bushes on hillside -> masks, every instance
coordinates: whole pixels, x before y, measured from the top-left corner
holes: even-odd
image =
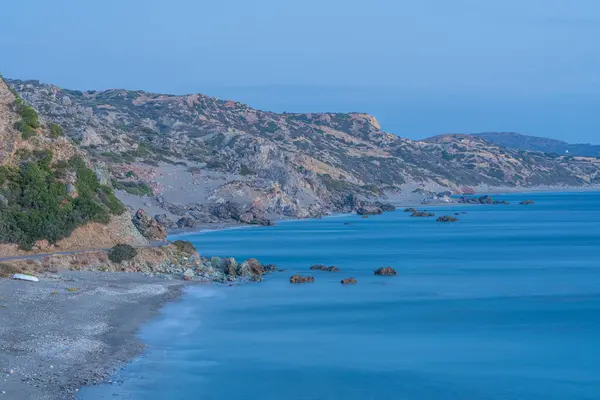
[[[115,263],[120,263],[131,260],[136,257],[137,253],[136,249],[130,245],[126,244],[117,244],[109,251],[108,256],[109,260]]]
[[[16,111],[22,118],[15,124],[15,128],[20,131],[24,140],[28,139],[36,134],[36,129],[40,127],[39,117],[36,111],[31,107],[25,104],[21,98],[17,98],[14,103]]]
[[[76,184],[77,196],[72,196],[67,189],[67,185],[57,178],[56,170],[50,167],[52,156],[49,152],[34,161],[25,161],[18,167],[4,166],[0,168],[0,236],[0,243],[17,243],[22,249],[30,249],[37,240],[47,240],[52,243],[69,236],[76,228],[90,222],[108,223],[112,214],[120,214],[125,210],[109,187],[101,185],[94,174],[79,157],[74,159],[67,168],[74,169],[77,177]]]

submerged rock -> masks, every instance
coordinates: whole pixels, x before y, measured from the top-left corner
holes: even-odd
[[[383,267],[374,271],[374,275],[381,276],[396,276],[397,274],[396,270],[390,267]]]
[[[418,211],[418,210],[414,208],[408,208],[404,209],[404,212],[411,213],[419,212]]]
[[[521,205],[531,205],[536,203],[532,200],[525,200],[520,202]]]
[[[357,280],[355,278],[351,277],[350,278],[346,278],[341,280],[341,284],[345,285],[350,284],[357,284]]]
[[[314,281],[314,277],[309,276],[305,276],[295,275],[291,277],[290,278],[290,283],[297,284],[309,283],[313,283]]]
[[[448,223],[457,222],[458,220],[459,219],[453,216],[441,216],[435,221],[443,223]]]

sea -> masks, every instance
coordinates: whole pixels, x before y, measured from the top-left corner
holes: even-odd
[[[181,300],[166,306],[157,318],[144,325],[138,336],[148,346],[145,354],[122,369],[111,384],[82,389],[81,400],[114,399],[143,400],[235,400],[239,399],[282,400],[509,400],[600,399],[600,193],[501,194],[495,198],[512,202],[508,205],[421,206],[440,216],[458,214],[456,223],[437,223],[434,218],[412,218],[401,209],[376,216],[339,215],[316,220],[281,222],[277,226],[195,233],[176,238],[192,241],[202,255],[232,256],[241,259],[255,257],[263,263],[274,263],[282,270],[265,278],[264,282],[231,286],[214,284],[189,287]],[[315,276],[312,284],[293,285],[288,282],[292,274]],[[394,277],[373,276],[375,268],[391,266],[399,273]],[[336,265],[342,272],[309,271],[310,265],[317,264]],[[346,277],[355,277],[359,284],[343,286],[339,282]],[[524,198],[536,201],[528,206],[518,204]]]

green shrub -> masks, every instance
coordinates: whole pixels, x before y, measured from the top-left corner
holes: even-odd
[[[241,165],[239,174],[243,176],[256,175],[256,172],[250,169],[250,168],[245,165]]]
[[[79,158],[74,158],[68,165],[63,162],[59,170],[51,168],[52,153],[48,151],[35,151],[22,154],[29,159],[18,167],[9,167],[5,166],[0,168],[0,193],[5,200],[0,205],[0,243],[17,243],[22,249],[30,249],[37,240],[47,240],[52,243],[69,236],[78,227],[90,222],[108,223],[112,214],[120,214],[125,210],[109,187],[100,185],[94,173],[85,166],[85,162]],[[78,195],[74,200],[68,192],[66,184],[57,179],[57,173],[66,174],[67,169],[75,170],[77,176],[76,187]]]
[[[50,134],[52,138],[56,138],[64,136],[64,133],[60,125],[54,123],[50,125]]]
[[[174,244],[178,250],[189,255],[195,254],[196,250],[193,244],[188,241],[178,240],[173,242],[173,246]]]
[[[143,182],[135,182],[119,181],[113,180],[112,183],[115,189],[124,191],[130,194],[140,196],[153,196],[153,192],[151,188]]]
[[[131,260],[137,256],[137,252],[135,248],[130,245],[126,244],[117,244],[109,251],[108,256],[109,260],[115,263],[120,263]]]

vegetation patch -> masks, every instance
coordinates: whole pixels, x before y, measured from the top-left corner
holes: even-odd
[[[45,156],[39,159],[29,158],[17,167],[4,166],[0,168],[0,206],[0,243],[16,243],[23,249],[29,250],[37,240],[46,240],[52,243],[69,236],[78,227],[91,222],[108,223],[111,214],[118,215],[124,211],[124,207],[115,196],[111,188],[100,184],[93,171],[86,167],[84,160],[76,156],[68,165],[61,169],[51,168],[52,153],[42,152]],[[76,176],[75,191],[69,191],[66,183],[57,177],[65,174],[65,168],[74,171]]]
[[[188,241],[178,240],[174,242],[173,243],[173,244],[180,252],[185,253],[189,255],[193,254],[197,251],[196,250],[193,244]]]
[[[15,128],[20,131],[23,139],[26,140],[32,137],[37,133],[36,129],[40,127],[39,117],[36,111],[31,107],[25,104],[22,99],[18,98],[14,101],[15,111],[20,115],[21,119],[15,123]]]
[[[130,245],[126,244],[117,244],[109,251],[108,256],[109,260],[117,264],[131,260],[137,256],[137,250]]]
[[[124,181],[119,181],[113,180],[112,183],[115,189],[124,191],[130,194],[140,196],[153,196],[153,192],[151,188],[145,183],[140,181],[136,182]]]

